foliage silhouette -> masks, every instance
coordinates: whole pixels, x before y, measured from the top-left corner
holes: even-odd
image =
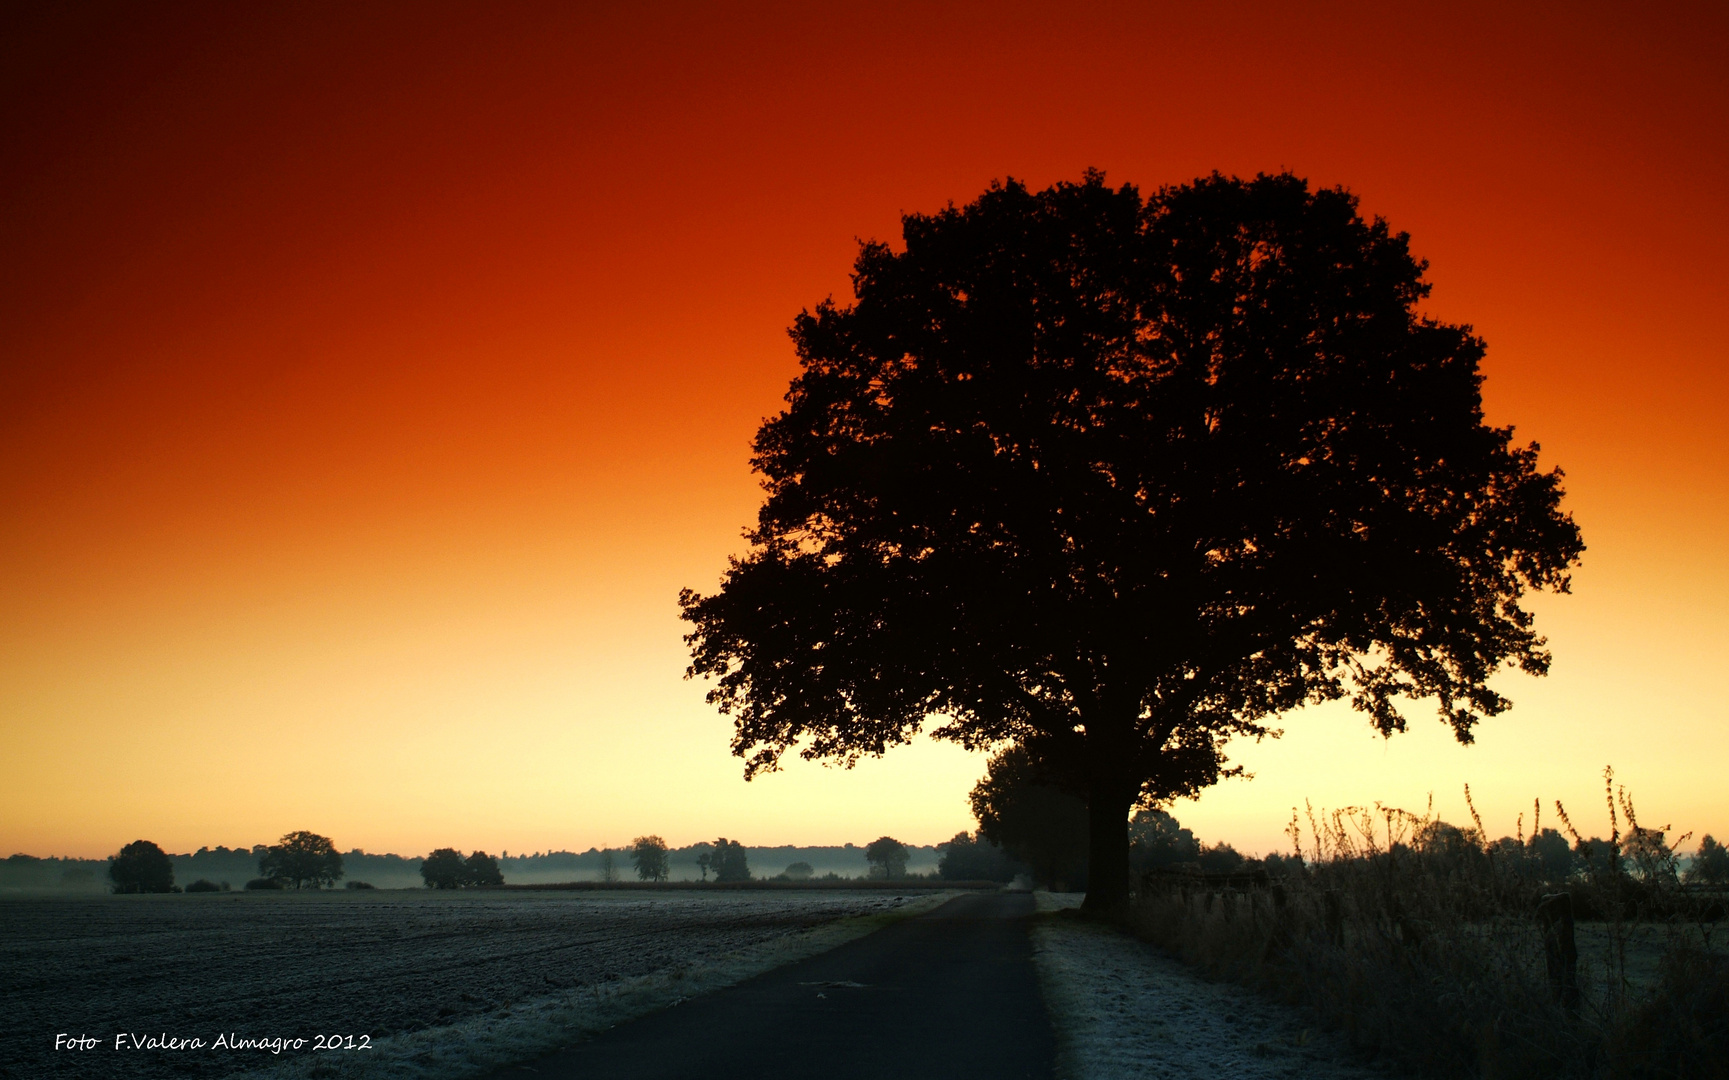
[[[1022,865],[1000,847],[981,836],[960,832],[954,838],[942,845],[938,863],[938,875],[945,880],[980,880],[1010,882],[1022,871]]]
[[[668,874],[668,848],[664,840],[657,835],[651,835],[634,838],[631,858],[639,879],[645,881],[666,881]]]
[[[1532,834],[1526,845],[1529,858],[1535,863],[1534,871],[1541,879],[1556,882],[1565,881],[1572,873],[1577,862],[1575,855],[1565,836],[1553,828],[1544,828]]]
[[[463,886],[466,876],[466,864],[461,852],[452,848],[443,848],[432,851],[421,864],[420,872],[427,887],[437,889],[455,889]]]
[[[329,887],[343,876],[342,857],[329,838],[303,830],[286,833],[277,845],[271,845],[259,859],[260,875],[296,889]]]
[[[464,886],[477,887],[502,885],[504,880],[496,859],[484,851],[476,850],[464,861]]]
[[[814,868],[809,862],[797,861],[788,865],[781,876],[792,881],[808,881],[814,876]]]
[[[1708,834],[1702,838],[1688,870],[1687,881],[1691,884],[1729,885],[1729,849],[1715,840],[1712,835]]]
[[[1174,817],[1160,810],[1142,810],[1136,812],[1130,822],[1129,830],[1131,867],[1142,873],[1164,870],[1184,864],[1200,864],[1202,848],[1192,831],[1182,827]]]
[[[905,742],[934,716],[936,735],[978,750],[1017,743],[1090,806],[1089,907],[1118,908],[1127,898],[1129,809],[1194,794],[1232,773],[1222,749],[1230,737],[1266,737],[1272,718],[1306,702],[1350,698],[1385,736],[1406,728],[1395,698],[1434,698],[1459,741],[1509,705],[1487,683],[1506,664],[1540,675],[1550,660],[1520,600],[1528,589],[1564,590],[1583,543],[1561,504],[1560,471],[1538,471],[1537,449],[1482,421],[1480,338],[1417,313],[1429,287],[1404,235],[1359,217],[1355,198],[1341,189],[1311,191],[1297,176],[1210,177],[1143,197],[1092,174],[1036,193],[1011,180],[964,207],[903,218],[904,252],[867,242],[855,262],[853,305],[824,302],[792,327],[801,367],[783,410],[757,432],[753,462],[768,490],[745,556],[732,562],[715,594],[680,593],[693,675],[715,679],[708,698],[730,716],[747,777],[775,768],[786,751],[848,763]]]
[[[751,876],[745,851],[741,843],[737,841],[730,841],[723,837],[715,841],[713,850],[709,854],[708,869],[713,871],[716,881],[722,883],[749,881]]]
[[[452,848],[435,849],[421,864],[420,872],[427,887],[437,889],[454,889],[468,887],[494,886],[503,884],[503,876],[496,859],[480,849],[464,858],[459,850]]]
[[[899,879],[905,877],[910,853],[902,842],[885,835],[867,845],[865,849],[865,856],[870,868],[867,876],[874,878]]]
[[[1036,882],[1058,889],[1073,889],[1085,879],[1088,858],[1089,822],[1087,806],[1081,798],[1048,782],[1047,776],[1025,748],[1012,746],[989,759],[985,776],[975,785],[969,797],[980,835],[1030,867]]]
[[[107,872],[116,893],[168,893],[173,891],[173,861],[157,844],[146,840],[136,840],[124,846],[111,860]]]

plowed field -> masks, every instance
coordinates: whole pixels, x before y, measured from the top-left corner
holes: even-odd
[[[730,954],[843,917],[881,912],[902,898],[880,893],[484,893],[365,892],[18,899],[0,900],[0,1075],[8,1077],[213,1077],[272,1064],[269,1051],[212,1049],[219,1038],[385,1037],[464,1021],[518,1001],[694,964],[723,963]],[[114,1049],[117,1034],[204,1040],[204,1049]],[[95,1037],[93,1050],[54,1050],[59,1033]]]

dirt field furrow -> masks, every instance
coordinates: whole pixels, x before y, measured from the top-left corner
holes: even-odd
[[[272,1055],[255,1052],[114,1050],[118,1033],[186,1038],[351,1035],[382,1039],[475,1021],[515,1003],[704,964],[842,918],[887,910],[900,899],[873,893],[695,893],[669,897],[627,893],[351,893],[23,899],[0,900],[0,1015],[5,1015],[0,1077],[149,1079],[217,1077],[274,1064]],[[97,1050],[53,1051],[59,1033],[94,1036]]]

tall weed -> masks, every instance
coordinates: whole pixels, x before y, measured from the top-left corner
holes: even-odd
[[[1475,810],[1469,828],[1382,805],[1294,815],[1289,831],[1298,855],[1232,875],[1161,873],[1144,876],[1130,918],[1136,932],[1215,976],[1248,984],[1312,1009],[1369,1054],[1424,1077],[1555,1078],[1729,1077],[1729,964],[1711,919],[1721,918],[1722,896],[1682,883],[1667,830],[1639,826],[1633,802],[1605,770],[1611,833],[1608,841],[1581,838],[1558,802],[1557,812],[1574,842],[1571,859],[1559,859],[1538,807],[1531,834],[1490,841]],[[1550,960],[1560,961],[1558,922],[1548,944],[1535,910],[1544,897],[1565,893],[1578,927],[1577,981],[1563,989]]]

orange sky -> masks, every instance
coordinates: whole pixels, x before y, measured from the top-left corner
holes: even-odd
[[[1150,188],[1207,173],[1286,169],[1355,191],[1432,262],[1433,314],[1474,324],[1490,343],[1486,408],[1561,464],[1589,549],[1572,596],[1537,603],[1557,658],[1548,680],[1505,679],[1517,707],[1461,750],[1419,705],[1413,734],[1383,743],[1348,709],[1291,716],[1284,741],[1243,749],[1257,779],[1224,785],[1175,811],[1207,838],[1272,849],[1294,801],[1423,803],[1461,820],[1465,780],[1497,833],[1538,795],[1603,831],[1599,770],[1612,762],[1651,823],[1729,834],[1729,713],[1719,689],[1729,638],[1728,429],[1729,25],[1721,8],[1424,9],[1390,22],[1379,5],[1110,5],[1037,9],[991,5],[729,8],[576,5],[76,6],[35,19],[8,8],[0,57],[0,786],[0,850],[100,856],[141,835],[172,849],[259,842],[301,827],[371,850],[588,848],[653,830],[680,844],[724,833],[754,843],[935,842],[970,824],[964,798],[983,762],[952,747],[918,745],[849,774],[802,765],[746,785],[700,685],[683,682],[677,588],[711,589],[758,501],[746,447],[797,369],[784,329],[799,310],[846,289],[856,238],[896,238],[899,213],[967,201],[1003,175],[1041,186],[1095,167]]]

